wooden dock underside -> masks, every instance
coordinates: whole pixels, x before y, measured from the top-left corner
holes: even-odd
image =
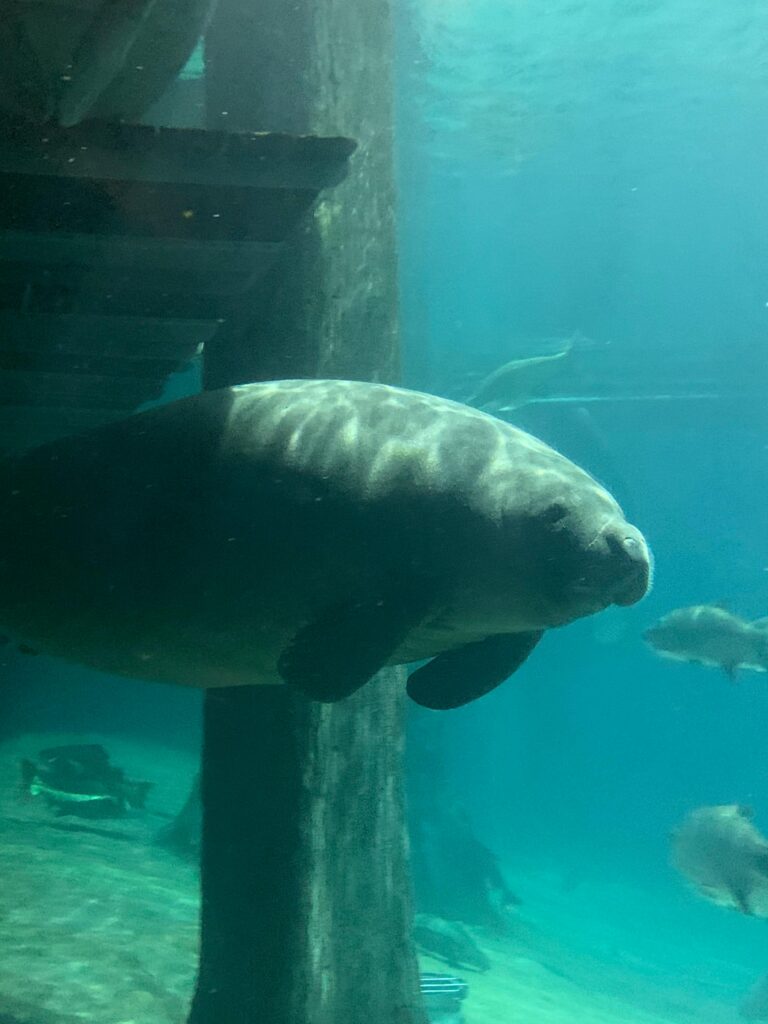
[[[14,451],[117,418],[160,396],[169,377],[202,354],[246,302],[252,309],[254,291],[322,190],[341,181],[354,145],[349,139],[264,133],[236,133],[91,122],[70,129],[35,125],[5,117],[0,125],[0,451]]]

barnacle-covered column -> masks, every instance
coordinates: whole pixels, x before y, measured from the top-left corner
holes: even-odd
[[[209,691],[206,698],[203,778],[202,941],[200,974],[191,1017],[192,1024],[422,1024],[415,958],[410,940],[410,898],[401,787],[403,680],[401,669],[387,670],[351,698],[333,706],[308,703],[281,687]],[[206,47],[210,126],[234,129],[343,134],[359,142],[346,182],[329,192],[299,230],[281,262],[267,275],[253,303],[206,352],[206,387],[271,377],[331,376],[394,381],[397,376],[394,192],[392,163],[391,30],[388,0],[296,0],[222,0]]]

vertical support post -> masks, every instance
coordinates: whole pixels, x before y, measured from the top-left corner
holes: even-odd
[[[203,779],[202,934],[200,975],[189,1024],[423,1024],[416,959],[410,937],[411,908],[402,789],[404,672],[389,668],[351,698],[335,705],[312,704],[280,687],[211,691],[206,696]],[[244,307],[217,348],[206,353],[205,387],[273,377],[328,376],[394,381],[398,373],[394,187],[392,163],[391,30],[389,0],[259,0],[221,0],[207,45],[209,123],[214,127],[348,135],[359,142],[348,180],[325,196],[250,304]]]

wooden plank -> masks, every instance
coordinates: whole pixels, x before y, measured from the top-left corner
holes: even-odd
[[[89,409],[75,407],[8,405],[0,404],[0,451],[5,453],[24,450],[65,435],[75,434],[122,417],[127,413],[120,409],[94,407]]]
[[[0,308],[19,312],[31,310],[52,315],[65,314],[132,317],[138,315],[151,319],[185,320],[190,319],[207,320],[222,319],[231,313],[232,297],[209,292],[198,279],[196,288],[191,287],[189,278],[184,279],[185,287],[178,291],[169,290],[168,282],[152,280],[142,282],[115,271],[78,268],[71,268],[64,263],[48,267],[33,263],[0,263]],[[157,288],[149,290],[153,283]]]
[[[72,354],[53,351],[44,352],[17,352],[0,350],[0,373],[11,371],[48,374],[53,373],[75,376],[87,376],[118,377],[122,379],[133,378],[162,381],[170,374],[182,368],[186,360],[176,359],[132,359],[110,356]]]
[[[55,234],[89,234],[212,242],[281,242],[313,203],[317,193],[308,190],[280,188],[258,189],[242,187],[216,188],[195,183],[170,183],[138,182],[122,177],[114,179],[85,179],[9,173],[0,171],[0,229],[29,231]]]
[[[246,186],[252,188],[296,188],[315,192],[338,183],[347,173],[347,163],[356,145],[352,140],[340,137],[293,136],[280,133],[242,132],[165,128],[104,122],[89,122],[66,129],[50,124],[40,126],[9,116],[0,117],[0,169],[17,173],[40,175],[65,175],[72,178],[109,178],[139,182],[182,182],[217,186]]]
[[[164,382],[162,378],[126,378],[97,375],[84,376],[62,373],[39,373],[20,371],[1,371],[0,376],[0,405],[29,406],[53,406],[94,409],[103,407],[129,410],[161,394]]]
[[[269,269],[279,251],[279,245],[258,243],[203,242],[160,239],[134,239],[80,235],[59,236],[4,230],[0,235],[0,262],[63,268],[81,293],[86,289],[125,287],[130,275],[134,290],[161,291],[189,291],[193,289],[209,294],[238,295],[247,290]]]
[[[186,360],[213,338],[223,321],[219,319],[179,319],[154,317],[83,314],[20,313],[0,310],[0,353],[9,352],[43,353],[52,351],[74,355],[114,357],[129,360]]]

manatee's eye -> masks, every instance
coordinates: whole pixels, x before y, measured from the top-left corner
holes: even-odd
[[[567,515],[567,509],[564,503],[560,501],[555,501],[542,511],[540,518],[543,523],[550,524],[554,524],[564,519]]]

